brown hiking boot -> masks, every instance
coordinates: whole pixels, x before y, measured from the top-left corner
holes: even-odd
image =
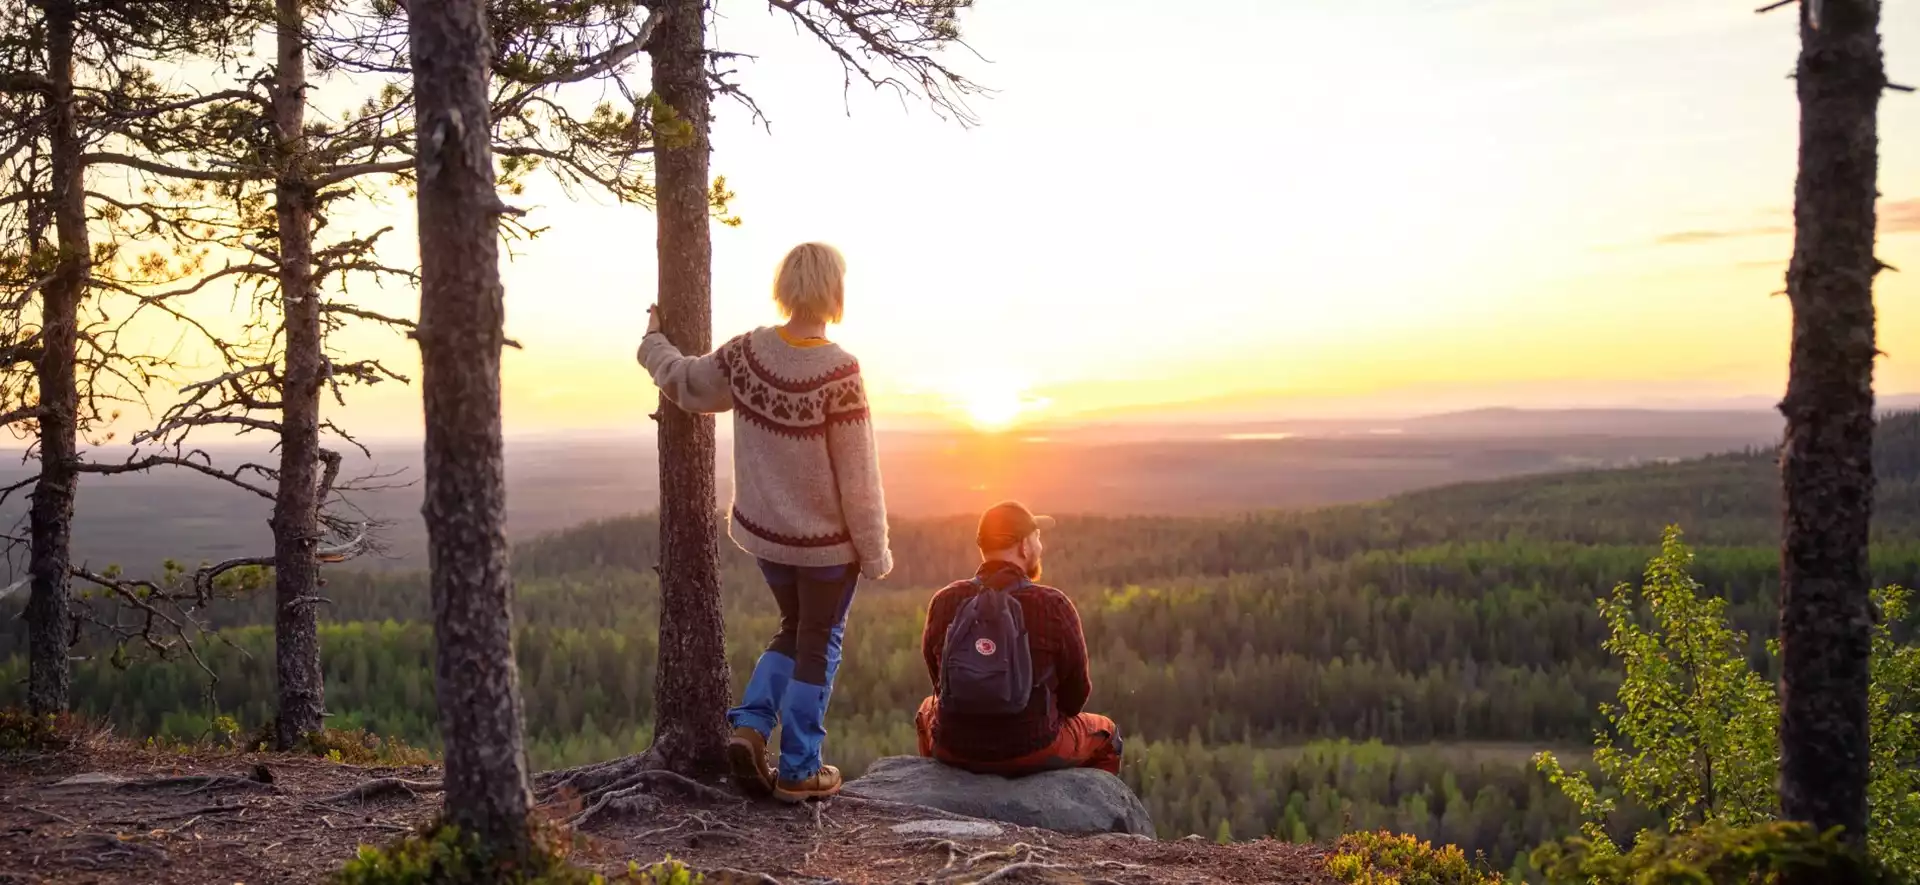
[[[842,785],[842,778],[838,769],[831,765],[823,765],[819,770],[806,779],[796,782],[778,778],[774,787],[774,796],[779,800],[790,803],[798,803],[829,798],[839,793]]]
[[[766,796],[774,791],[774,775],[765,758],[765,738],[751,727],[738,727],[733,730],[727,746],[727,756],[731,773],[737,785],[750,796]]]

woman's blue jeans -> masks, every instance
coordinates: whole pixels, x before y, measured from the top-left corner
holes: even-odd
[[[778,775],[783,780],[798,783],[821,769],[821,747],[827,732],[823,721],[834,678],[841,661],[846,619],[860,575],[857,564],[823,567],[800,567],[762,560],[758,563],[782,614],[780,628],[757,662],[739,705],[728,712],[731,726],[751,728],[765,736],[781,724]]]

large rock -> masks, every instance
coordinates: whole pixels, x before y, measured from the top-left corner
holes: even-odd
[[[1066,833],[1126,833],[1150,836],[1155,832],[1147,810],[1130,789],[1116,776],[1096,769],[1076,769],[1043,773],[1016,779],[969,773],[923,757],[887,757],[874,762],[862,777],[845,784],[845,793],[858,797],[932,807],[956,814]]]

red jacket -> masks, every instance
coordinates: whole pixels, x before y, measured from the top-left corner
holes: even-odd
[[[978,717],[936,714],[933,729],[934,743],[963,758],[992,761],[1018,758],[1051,745],[1063,720],[1081,713],[1091,692],[1086,645],[1077,609],[1064,593],[1054,588],[1030,583],[1010,592],[1021,607],[1032,653],[1034,685],[1026,710],[1012,716]],[[961,581],[942,589],[931,600],[921,645],[935,697],[940,693],[940,666],[947,630],[960,604],[982,591],[971,581]],[[983,563],[976,577],[998,590],[1019,583],[1023,575],[1019,567],[1003,562]]]

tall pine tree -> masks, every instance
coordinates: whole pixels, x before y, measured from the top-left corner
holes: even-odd
[[[122,351],[117,333],[129,319],[123,312],[117,323],[98,308],[97,295],[114,290],[132,296],[134,312],[168,307],[133,287],[169,277],[178,269],[166,260],[143,259],[120,269],[121,200],[89,189],[91,169],[139,166],[138,155],[161,147],[113,131],[111,122],[157,114],[199,99],[165,92],[139,62],[221,53],[236,43],[249,0],[97,0],[40,0],[11,6],[6,34],[0,36],[0,89],[12,125],[0,138],[0,151],[13,191],[0,198],[0,205],[24,205],[6,272],[20,283],[5,295],[8,357],[0,366],[20,404],[0,415],[0,422],[26,430],[38,468],[34,476],[2,494],[31,485],[28,546],[29,706],[36,713],[60,712],[69,706],[68,644],[74,615],[70,591],[73,506],[81,474],[126,472],[152,465],[91,464],[81,458],[82,433],[111,423],[116,399],[144,396],[152,370],[166,358]],[[30,376],[29,391],[13,386],[21,372]],[[108,238],[96,243],[95,221],[103,225]],[[103,140],[127,151],[98,149]],[[89,207],[105,203],[108,208],[96,216]],[[171,207],[153,216],[174,219]]]
[[[511,589],[505,528],[505,476],[501,419],[500,362],[505,343],[503,293],[498,265],[498,225],[505,208],[495,191],[488,98],[491,45],[483,0],[415,3],[410,11],[410,41],[418,119],[416,146],[422,287],[419,322],[425,426],[425,517],[436,642],[434,676],[445,751],[445,818],[504,860],[522,859],[529,853],[528,787],[512,626]]]
[[[1842,827],[1849,842],[1864,846],[1867,824],[1869,660],[1872,628],[1868,547],[1874,488],[1873,465],[1875,325],[1872,282],[1883,266],[1874,255],[1877,188],[1877,106],[1886,82],[1878,32],[1880,0],[1808,0],[1799,4],[1801,48],[1795,81],[1801,108],[1799,166],[1795,195],[1795,245],[1787,279],[1793,317],[1789,386],[1780,407],[1787,421],[1780,464],[1785,502],[1781,560],[1780,797],[1784,816],[1824,829]],[[1793,874],[1795,881],[1827,880],[1822,872]]]

